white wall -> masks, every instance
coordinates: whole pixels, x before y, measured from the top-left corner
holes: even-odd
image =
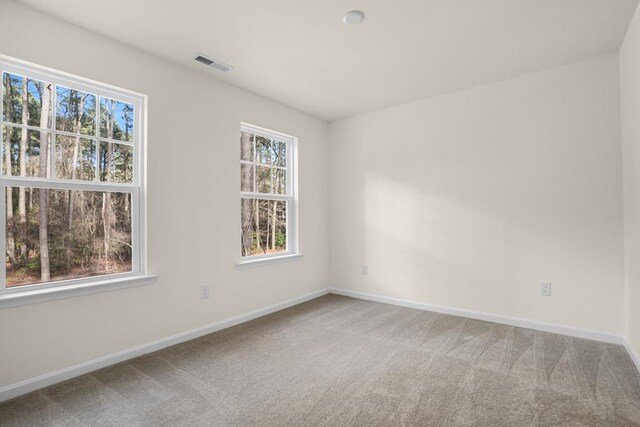
[[[150,271],[161,276],[155,285],[8,309],[0,310],[0,387],[55,370],[310,293],[327,285],[328,258],[327,123],[289,108],[156,58],[7,1],[0,0],[2,13],[0,29],[0,53],[143,93],[149,95],[148,144],[148,222]],[[303,260],[236,272],[234,263],[239,256],[239,127],[241,120],[299,137],[300,245],[304,255]],[[192,165],[185,166],[176,161],[178,150],[193,150]],[[204,283],[211,284],[211,298],[206,300],[199,299],[199,286]]]
[[[623,165],[624,199],[625,264],[626,320],[626,337],[636,354],[640,354],[640,7],[636,12],[619,54],[620,74]]]
[[[623,226],[618,65],[616,54],[594,59],[331,123],[330,134],[331,269],[333,286],[415,301],[534,320],[619,335],[623,335]],[[553,282],[553,297],[539,296],[539,282]],[[369,264],[369,275],[360,275],[360,264]]]

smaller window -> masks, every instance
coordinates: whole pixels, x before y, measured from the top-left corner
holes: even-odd
[[[294,164],[296,143],[296,138],[242,123],[240,139],[240,167],[241,223],[241,257],[270,257],[297,254],[296,209],[297,205],[295,196],[296,180]]]

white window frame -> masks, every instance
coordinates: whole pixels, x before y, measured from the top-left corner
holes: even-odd
[[[295,260],[303,255],[299,252],[298,229],[298,191],[297,158],[298,141],[296,137],[247,123],[242,122],[239,131],[286,143],[286,194],[278,194],[240,191],[240,199],[276,200],[287,202],[287,250],[279,253],[248,256],[241,256],[236,265],[241,268],[269,263]],[[255,161],[246,161],[241,159],[239,164],[255,164]],[[242,249],[240,241],[237,249],[242,255]],[[258,179],[254,170],[254,182]],[[254,150],[254,156],[258,154]],[[240,234],[242,230],[240,225]]]
[[[51,174],[50,178],[10,176],[0,173],[0,252],[6,256],[6,186],[18,187],[22,186],[35,188],[119,192],[131,192],[132,271],[128,272],[24,285],[10,288],[6,288],[6,269],[4,261],[0,263],[0,308],[11,307],[153,283],[157,277],[147,273],[146,222],[146,177],[145,173],[146,141],[146,95],[122,89],[6,56],[0,54],[0,74],[9,73],[96,95],[96,135],[79,135],[83,138],[97,141],[97,150],[102,142],[109,142],[107,138],[100,138],[100,119],[99,108],[101,96],[134,105],[134,142],[119,141],[110,141],[116,143],[133,146],[133,183],[116,183],[99,181],[99,172],[96,167],[96,181],[69,180],[56,178],[55,167],[55,146],[56,135],[77,136],[72,132],[61,131],[55,129],[56,120],[57,92],[54,87],[51,100],[52,112],[52,120],[51,129],[45,129],[35,126],[26,126],[5,122],[0,112],[0,141],[4,146],[4,127],[9,126],[50,133],[52,142],[51,154]],[[3,91],[0,91],[0,111],[4,109]]]

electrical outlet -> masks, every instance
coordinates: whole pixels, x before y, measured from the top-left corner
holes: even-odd
[[[205,299],[209,298],[209,286],[207,285],[202,285],[200,289],[200,295],[201,299]]]
[[[545,296],[551,296],[552,294],[552,284],[549,282],[542,282],[540,285],[540,295]]]
[[[361,265],[361,274],[364,275],[368,275],[369,269],[368,270],[368,265]]]

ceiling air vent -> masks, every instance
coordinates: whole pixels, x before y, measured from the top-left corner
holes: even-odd
[[[197,60],[196,61],[206,65],[209,66],[213,67],[221,71],[226,72],[234,68],[229,65],[225,64],[220,61],[201,55],[199,55],[193,59]]]

